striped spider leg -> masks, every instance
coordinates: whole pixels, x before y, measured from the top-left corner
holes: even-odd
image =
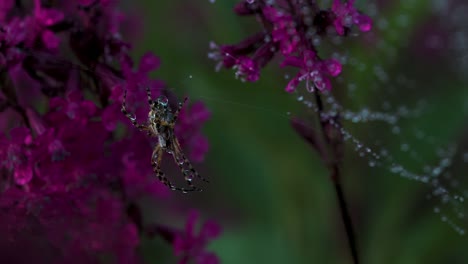
[[[193,178],[196,177],[206,182],[208,181],[200,176],[191,164],[184,154],[176,137],[174,132],[174,128],[178,118],[180,111],[187,99],[179,103],[174,113],[168,103],[168,99],[162,95],[156,100],[152,99],[149,87],[146,88],[148,101],[150,108],[147,121],[143,124],[137,123],[136,117],[127,111],[126,102],[126,98],[127,90],[125,90],[123,99],[121,111],[132,123],[137,128],[143,132],[147,132],[148,135],[157,138],[158,142],[153,151],[151,158],[151,163],[155,174],[162,183],[171,189],[184,192],[197,191],[203,190],[194,186],[192,182]],[[189,188],[180,188],[175,186],[170,182],[161,169],[161,163],[164,152],[173,156],[175,162],[179,167]]]

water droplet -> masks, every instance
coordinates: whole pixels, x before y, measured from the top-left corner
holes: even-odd
[[[403,169],[401,166],[397,165],[392,165],[392,167],[390,169],[391,172],[394,173],[400,173]]]
[[[464,153],[463,156],[463,161],[466,163],[468,163],[468,152],[466,153]]]
[[[433,176],[437,176],[440,175],[441,171],[442,171],[440,167],[437,167],[433,169],[432,174]]]
[[[441,161],[441,166],[446,167],[448,167],[449,166],[451,162],[450,163],[450,159],[446,158]]]
[[[442,203],[446,204],[447,203],[449,202],[450,198],[448,195],[443,195],[442,199]]]
[[[401,150],[405,152],[409,150],[409,145],[407,144],[402,144],[401,146]]]
[[[163,97],[162,95],[158,97],[157,102],[157,103],[162,105],[165,106],[168,104],[168,100],[164,95]]]

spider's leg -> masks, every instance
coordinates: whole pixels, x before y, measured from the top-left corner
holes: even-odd
[[[192,182],[193,178],[193,173],[191,173],[191,171],[186,169],[184,166],[186,164],[184,158],[178,152],[174,152],[173,156],[176,163],[179,167],[182,173],[187,184],[190,188],[191,189],[195,191],[201,191],[203,190],[199,188],[194,186]]]
[[[153,101],[151,95],[150,87],[148,86],[146,86],[146,91],[147,95],[148,103],[151,109],[155,108],[154,107]]]
[[[170,182],[162,171],[160,167],[161,162],[163,153],[163,148],[158,145],[159,146],[156,146],[152,154],[152,158],[151,163],[152,163],[153,171],[156,175],[157,176],[159,181],[172,190],[175,190],[180,191],[186,193],[186,192],[197,191],[201,191],[200,189],[194,188],[188,189],[176,187]]]
[[[186,103],[188,99],[186,96],[182,102],[179,102],[178,107],[175,112],[174,115],[174,122],[172,123],[176,123],[178,118],[178,116],[185,103]]]
[[[183,152],[178,141],[174,139],[173,145],[172,143],[174,150],[174,154],[173,156],[175,161],[181,170],[184,175],[185,179],[189,185],[190,187],[191,185],[192,187],[191,182],[194,176],[198,178],[203,181],[208,183],[209,181],[200,175],[199,174],[193,167],[191,163],[186,157]]]
[[[133,125],[139,129],[141,131],[143,131],[148,130],[147,126],[143,124],[138,124],[136,121],[136,117],[129,113],[126,108],[126,100],[127,90],[125,90],[123,99],[122,106],[121,110],[124,115],[131,121]]]
[[[156,146],[152,154],[151,164],[152,164],[153,171],[156,175],[158,178],[158,180],[168,187],[173,190],[175,189],[173,185],[167,178],[163,172],[161,170],[160,165],[162,158],[163,153],[163,149],[158,145],[159,146]]]

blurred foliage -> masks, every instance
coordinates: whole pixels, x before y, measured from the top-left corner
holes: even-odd
[[[216,219],[224,228],[224,234],[212,246],[224,263],[350,263],[350,255],[332,186],[327,176],[327,172],[317,156],[288,125],[289,115],[312,118],[313,114],[282,90],[286,82],[273,64],[263,71],[261,80],[256,83],[243,83],[235,79],[232,71],[214,72],[214,62],[207,60],[208,44],[212,39],[218,43],[236,43],[259,29],[253,18],[238,18],[232,12],[234,0],[218,0],[214,5],[208,1],[144,1],[137,14],[143,19],[136,57],[149,49],[162,58],[162,65],[157,74],[180,96],[189,95],[191,101],[203,100],[214,114],[205,130],[212,146],[204,164],[198,164],[202,173],[210,178],[211,182],[203,193],[187,195],[175,194],[173,199],[184,199],[189,207],[200,208],[205,216]],[[461,141],[467,117],[462,108],[468,97],[466,82],[456,77],[449,69],[429,66],[427,61],[412,58],[411,39],[417,29],[429,20],[428,7],[431,1],[378,1],[384,8],[380,12],[388,18],[387,30],[376,30],[371,35],[392,49],[365,47],[365,34],[351,39],[341,49],[368,65],[363,71],[346,65],[340,84],[334,86],[336,95],[343,104],[357,109],[362,106],[377,107],[385,98],[393,105],[413,105],[418,99],[425,98],[430,109],[419,118],[400,122],[402,133],[398,136],[385,133],[371,123],[360,125],[350,124],[349,129],[360,140],[367,143],[367,135],[376,135],[398,158],[401,141],[408,143],[429,165],[437,163],[434,146],[417,141],[410,131],[414,125],[434,136],[441,146]],[[349,143],[343,167],[345,195],[348,199],[356,230],[362,263],[468,263],[467,237],[459,235],[432,210],[436,203],[424,197],[433,190],[428,186],[402,178],[390,173],[388,167],[370,168],[366,159],[360,159]],[[375,79],[373,65],[378,65],[392,78],[400,73],[407,73],[417,77],[415,88],[409,91],[401,87],[382,84],[379,89],[370,88]],[[147,241],[143,247],[148,258],[160,257],[159,253],[152,252],[151,245],[159,241]],[[398,161],[414,169],[422,167],[404,155]],[[349,83],[356,85],[356,91],[351,98],[343,92]],[[462,181],[465,171],[455,168],[454,174]],[[403,26],[397,24],[403,13],[408,22]],[[467,228],[466,220],[459,225]]]

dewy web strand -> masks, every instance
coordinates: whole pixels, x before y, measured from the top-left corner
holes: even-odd
[[[465,229],[457,224],[444,214],[440,207],[449,204],[459,220],[464,218],[465,210],[463,207],[465,199],[468,198],[466,191],[457,190],[456,186],[445,186],[440,179],[444,173],[450,166],[456,154],[456,148],[452,146],[445,149],[438,149],[438,155],[440,159],[438,165],[434,166],[427,165],[421,157],[417,155],[411,155],[412,158],[417,160],[421,165],[424,165],[422,173],[414,172],[396,161],[395,157],[384,147],[377,151],[375,147],[370,147],[354,136],[340,124],[327,117],[335,115],[340,112],[345,113],[339,116],[344,120],[354,123],[360,123],[376,121],[382,121],[394,127],[401,118],[413,118],[418,117],[423,109],[422,105],[413,110],[409,110],[406,107],[395,113],[373,112],[367,108],[357,112],[353,112],[346,109],[336,101],[330,93],[325,93],[327,105],[331,110],[322,112],[322,120],[326,120],[338,130],[342,135],[344,140],[353,144],[353,148],[359,157],[366,158],[370,167],[382,167],[387,169],[392,173],[404,178],[412,180],[428,185],[433,189],[432,194],[427,197],[429,199],[437,199],[438,205],[434,208],[434,212],[441,215],[441,220],[451,226],[455,231],[461,235],[465,235]],[[297,100],[307,107],[315,112],[320,112],[315,103],[311,100],[306,99],[304,95],[298,93]],[[419,139],[424,140],[433,146],[435,143],[419,131]],[[406,143],[400,151],[408,151],[411,147]],[[455,195],[452,191],[456,191]]]

